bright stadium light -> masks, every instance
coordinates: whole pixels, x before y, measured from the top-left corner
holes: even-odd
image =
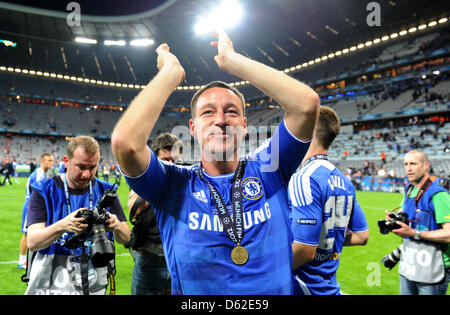
[[[195,26],[195,31],[197,35],[201,35],[218,29],[229,29],[237,24],[241,20],[243,13],[242,6],[235,0],[224,0],[219,6],[206,16],[202,16]]]
[[[92,44],[97,44],[97,40],[88,38],[80,37],[76,37],[75,40],[75,42],[81,43]]]
[[[17,43],[10,40],[4,39],[0,39],[0,44],[1,42],[4,46],[11,47],[16,47],[17,45]]]
[[[155,43],[153,39],[134,39],[136,40],[131,40],[130,43],[131,46],[135,46],[136,47],[141,46],[141,47],[153,45]]]
[[[104,43],[104,45],[109,46],[125,46],[126,43],[125,40],[105,40]]]

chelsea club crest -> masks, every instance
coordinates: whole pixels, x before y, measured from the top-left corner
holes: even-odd
[[[255,177],[249,177],[245,179],[244,179],[241,185],[242,189],[242,193],[244,197],[250,200],[256,200],[260,198],[263,194],[263,189],[261,183],[259,179]]]

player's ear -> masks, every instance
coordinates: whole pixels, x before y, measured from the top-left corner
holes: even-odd
[[[189,122],[189,127],[191,135],[194,138],[196,138],[195,131],[195,126],[194,119],[190,119]]]
[[[63,160],[66,166],[66,169],[68,167],[69,159],[67,155],[64,155]]]

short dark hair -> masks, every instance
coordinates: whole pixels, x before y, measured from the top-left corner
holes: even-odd
[[[222,81],[214,81],[200,88],[194,95],[190,102],[191,116],[194,117],[194,109],[201,94],[207,90],[213,88],[218,87],[227,89],[231,91],[235,94],[237,95],[241,102],[243,109],[243,114],[245,117],[245,99],[242,93],[236,88]]]
[[[319,117],[315,129],[314,135],[317,139],[320,144],[324,149],[328,149],[340,131],[340,123],[339,118],[335,111],[329,107],[325,106],[320,106]]]
[[[179,150],[179,153],[182,154],[183,150],[183,145],[181,141],[174,135],[170,133],[166,132],[159,135],[152,141],[151,146],[151,150],[158,156],[161,149],[171,151],[175,145]]]

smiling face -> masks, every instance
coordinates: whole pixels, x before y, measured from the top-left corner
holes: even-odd
[[[203,92],[199,97],[194,108],[193,117],[190,121],[190,130],[193,137],[198,139],[202,153],[202,158],[210,159],[218,161],[223,161],[238,158],[239,147],[246,132],[246,126],[247,120],[244,116],[242,103],[238,96],[232,91],[228,89],[220,87],[213,87]]]

